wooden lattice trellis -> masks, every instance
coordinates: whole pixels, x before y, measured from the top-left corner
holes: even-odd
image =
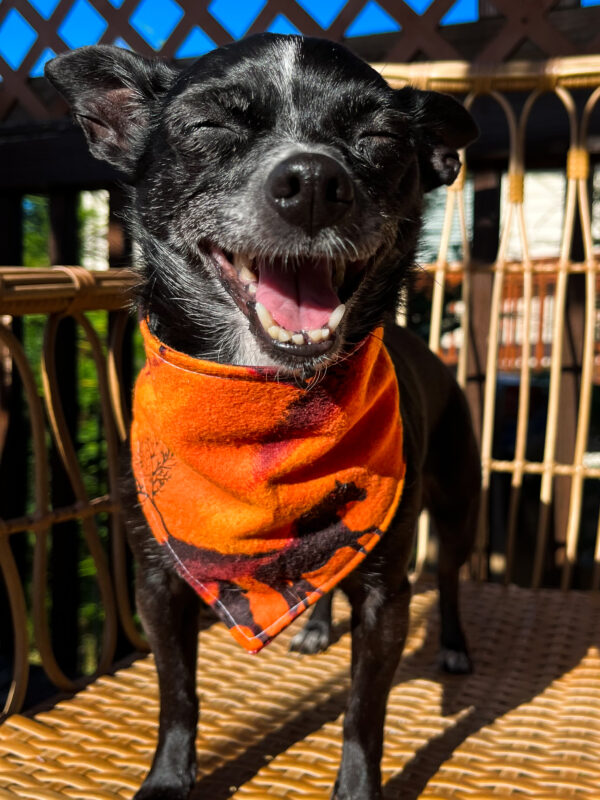
[[[458,0],[434,0],[419,14],[411,6],[410,0],[377,0],[380,10],[397,23],[398,31],[378,36],[377,59],[393,62],[421,59],[447,59],[470,58],[476,63],[500,62],[511,58],[525,42],[545,57],[597,52],[600,48],[600,8],[582,8],[580,0],[494,0],[493,5],[485,0],[479,2],[480,22],[457,26],[443,26],[442,21]],[[9,15],[18,13],[18,23],[29,27],[37,36],[20,63],[13,68],[0,54],[0,120],[25,117],[40,120],[59,117],[67,110],[56,95],[48,92],[43,82],[30,78],[32,69],[50,51],[57,53],[69,48],[61,33],[62,27],[77,4],[98,21],[101,32],[93,40],[103,43],[125,42],[140,53],[173,59],[194,30],[218,46],[234,41],[231,28],[215,10],[215,0],[178,0],[161,0],[177,12],[173,24],[167,26],[160,44],[149,42],[133,21],[145,0],[104,0],[58,0],[53,10],[50,2],[34,4],[46,13],[47,18],[28,0],[3,0],[0,6],[0,32]],[[371,52],[364,42],[345,38],[349,27],[365,9],[366,0],[340,0],[337,14],[328,27],[322,27],[306,9],[311,7],[307,0],[267,0],[255,3],[256,15],[243,35],[249,35],[269,29],[282,14],[290,28],[311,36],[322,36],[338,41],[345,41],[363,54]],[[468,42],[469,54],[461,45],[463,39]],[[155,16],[160,19],[160,1]]]

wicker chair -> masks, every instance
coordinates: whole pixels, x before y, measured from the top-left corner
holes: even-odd
[[[506,116],[510,138],[508,185],[498,257],[491,267],[476,266],[470,260],[465,210],[465,171],[449,192],[438,260],[428,268],[434,277],[430,345],[448,358],[452,355],[441,336],[445,287],[459,276],[464,307],[457,358],[458,379],[466,385],[473,353],[467,346],[471,315],[482,302],[475,285],[482,276],[491,288],[481,439],[484,497],[477,551],[463,585],[464,618],[476,671],[468,677],[443,677],[436,668],[437,630],[436,592],[427,578],[432,546],[425,516],[419,526],[410,634],[389,702],[383,766],[386,797],[470,800],[498,797],[599,799],[600,795],[600,530],[597,520],[585,520],[586,530],[594,530],[588,592],[572,588],[580,538],[584,487],[598,488],[600,470],[587,455],[596,350],[598,260],[594,254],[588,197],[590,116],[600,98],[600,59],[580,58],[534,65],[512,64],[490,74],[474,73],[463,63],[386,66],[389,81],[464,94],[469,106],[480,93],[493,96]],[[124,545],[115,490],[117,441],[126,428],[118,355],[127,312],[117,315],[106,351],[84,312],[92,309],[121,310],[134,277],[125,271],[98,273],[60,267],[53,270],[0,269],[0,354],[22,377],[31,422],[35,472],[35,510],[30,516],[0,521],[0,562],[11,606],[14,628],[14,676],[0,731],[0,798],[105,800],[131,797],[149,766],[157,731],[158,696],[152,656],[112,668],[118,621],[136,649],[146,649],[128,602]],[[245,656],[222,625],[209,626],[202,634],[198,669],[202,708],[198,743],[198,798],[325,800],[333,782],[341,752],[341,724],[348,687],[349,642],[347,606],[341,597],[335,596],[335,643],[319,657],[298,657],[286,652],[297,623],[258,657]],[[84,686],[63,674],[53,653],[46,612],[46,539],[52,523],[79,518],[95,565],[105,617],[97,680]],[[554,92],[568,115],[572,143],[566,157],[564,224],[558,258],[537,260],[530,257],[524,206],[524,132],[531,110],[542,92]],[[54,361],[58,319],[72,314],[89,343],[96,364],[108,452],[110,493],[101,497],[88,497],[60,403]],[[567,287],[574,273],[585,282],[584,340],[573,459],[557,459],[557,434],[562,423],[561,380]],[[10,315],[48,314],[42,370],[46,411],[77,500],[67,508],[50,508],[44,412],[32,368],[10,326]],[[493,457],[498,366],[511,276],[517,275],[519,290],[519,335],[512,358],[519,373],[514,457],[508,461]],[[44,670],[65,698],[37,713],[20,714],[28,682],[28,614],[33,620],[33,638]],[[537,461],[526,457],[532,373],[545,363],[550,367],[543,457]],[[554,560],[561,588],[541,588],[547,571],[553,495],[558,480],[569,481],[567,525],[554,533],[559,545]],[[493,476],[505,474],[511,481],[502,546],[489,537],[490,490]],[[27,535],[34,541],[34,579],[30,613],[8,538]],[[540,287],[549,275],[554,283],[551,342],[539,359],[533,299],[542,302]],[[523,535],[518,518],[519,496],[527,476],[540,475],[538,523],[530,538]],[[93,521],[99,512],[113,515],[110,566]],[[458,213],[463,255],[461,263],[447,263],[454,214]],[[585,259],[573,264],[570,255],[577,209],[580,217]],[[510,261],[509,243],[514,229],[521,238],[521,258]],[[513,92],[526,93],[519,117],[508,97]]]

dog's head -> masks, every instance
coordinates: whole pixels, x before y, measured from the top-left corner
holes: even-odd
[[[120,169],[131,188],[131,224],[142,253],[140,303],[155,332],[169,344],[190,354],[236,363],[277,365],[307,375],[339,358],[377,326],[395,308],[401,280],[413,261],[424,191],[454,181],[460,167],[457,151],[477,136],[476,125],[461,105],[446,95],[406,88],[394,91],[377,72],[340,45],[319,39],[264,34],[212,51],[183,72],[115,47],[89,47],[59,56],[47,65],[46,74],[70,103],[93,154]]]

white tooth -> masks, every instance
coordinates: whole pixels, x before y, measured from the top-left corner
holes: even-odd
[[[238,272],[245,268],[249,268],[251,265],[251,259],[247,255],[239,253],[234,253],[233,258],[233,263]]]
[[[254,283],[257,281],[257,277],[255,273],[251,271],[248,267],[244,266],[239,271],[239,276],[242,281],[250,283]]]
[[[343,317],[345,310],[345,304],[340,304],[332,313],[329,319],[328,326],[331,332],[335,331],[339,325]]]
[[[322,340],[324,340],[328,339],[330,335],[330,331],[329,328],[323,328],[322,330],[321,328]]]
[[[300,333],[297,333],[292,335],[292,342],[296,345],[303,345],[305,342],[304,335]]]
[[[273,339],[278,340],[280,335],[281,329],[278,325],[273,325],[268,328],[268,333]]]
[[[250,283],[247,288],[247,291],[252,295],[256,295],[257,289],[257,284],[255,283]]]
[[[288,330],[284,328],[280,328],[278,337],[280,342],[288,342],[292,339],[292,335]]]
[[[274,325],[274,321],[270,313],[262,303],[256,301],[255,307],[256,313],[264,329],[268,331],[269,328]]]
[[[311,341],[316,343],[320,341],[323,337],[322,336],[322,331],[321,329],[318,329],[314,330],[308,331],[308,335],[311,340]]]

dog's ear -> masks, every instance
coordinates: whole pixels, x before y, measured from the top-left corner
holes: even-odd
[[[174,82],[177,72],[162,61],[147,59],[137,54],[118,47],[100,45],[81,48],[58,56],[46,64],[45,75],[70,104],[74,117],[83,129],[91,152],[95,157],[105,160],[127,174],[132,172],[140,153],[144,131],[149,123],[155,101],[163,95]]]
[[[479,130],[470,113],[457,101],[449,95],[407,87],[397,91],[403,109],[409,108],[413,119],[423,190],[428,191],[444,184],[449,185],[453,183],[459,173],[461,164],[457,150],[464,147],[477,138],[479,134]]]

